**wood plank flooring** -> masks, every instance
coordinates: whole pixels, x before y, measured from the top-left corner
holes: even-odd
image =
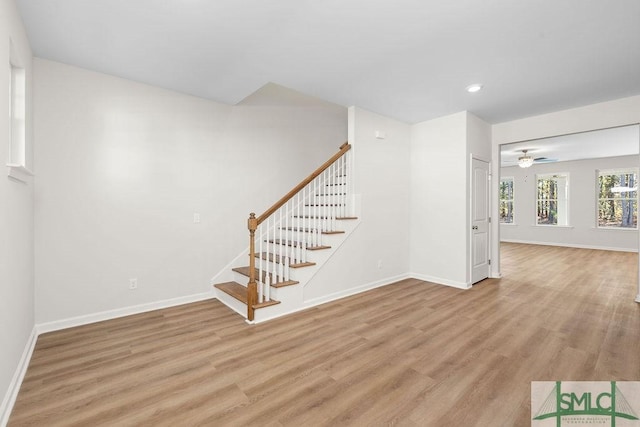
[[[530,382],[534,380],[640,380],[640,305],[633,302],[637,289],[637,254],[514,244],[502,244],[503,280],[486,280],[465,291],[411,279],[331,303],[264,324],[249,326],[236,314],[215,300],[181,306],[40,335],[8,426],[196,426],[325,426],[530,426]]]

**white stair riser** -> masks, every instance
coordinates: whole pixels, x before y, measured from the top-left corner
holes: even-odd
[[[305,242],[308,244],[305,246],[320,246],[325,239],[323,238],[326,236],[321,233],[307,232],[292,230],[278,230],[275,235],[275,239],[286,241]],[[280,251],[279,245],[275,245],[278,246],[276,250]],[[263,250],[264,248],[264,242],[263,244]],[[271,243],[270,246],[274,246]]]
[[[247,313],[247,309],[246,305],[230,295],[217,289],[216,290],[216,298],[221,302],[231,308],[235,311],[241,315],[246,318]],[[245,283],[241,281],[240,283]]]
[[[310,201],[317,203],[344,203],[345,197],[344,195],[338,194],[325,194],[321,195],[317,195]]]
[[[348,211],[344,205],[338,204],[338,206],[324,206],[315,204],[310,206],[305,206],[305,216],[320,217],[340,217],[345,216]]]
[[[319,220],[314,223],[313,221],[310,222],[309,218],[299,218],[293,217],[289,223],[289,227],[298,227],[309,228],[310,224],[313,226],[323,221],[327,221],[329,219]],[[348,224],[349,220],[345,220],[335,219],[335,228],[338,230],[345,231]]]

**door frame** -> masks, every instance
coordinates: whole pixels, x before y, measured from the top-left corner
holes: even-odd
[[[487,246],[489,262],[489,271],[488,278],[493,278],[492,273],[493,243],[493,229],[494,223],[492,219],[493,215],[494,194],[493,189],[493,164],[492,160],[476,154],[470,153],[468,167],[468,184],[469,190],[467,199],[468,205],[467,236],[468,236],[467,253],[468,266],[467,273],[467,283],[470,288],[473,284],[473,259],[472,246],[473,232],[472,228],[473,216],[473,160],[478,160],[488,164],[488,182],[487,201],[489,221],[488,226],[488,239]]]

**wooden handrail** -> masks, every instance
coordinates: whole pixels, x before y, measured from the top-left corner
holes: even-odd
[[[247,223],[250,234],[250,244],[249,255],[250,259],[249,274],[249,282],[247,286],[247,317],[249,321],[254,321],[254,306],[257,302],[257,284],[255,274],[255,233],[259,225],[285,204],[347,152],[351,149],[351,145],[347,141],[339,147],[339,151],[283,197],[256,219],[255,213],[251,213]]]
[[[338,159],[351,149],[351,146],[347,141],[339,147],[339,151],[305,179],[301,182],[261,215],[257,219],[257,226],[265,220],[281,207],[295,195],[318,176],[333,164]]]

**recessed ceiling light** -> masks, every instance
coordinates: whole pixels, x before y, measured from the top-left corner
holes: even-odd
[[[474,93],[480,91],[483,87],[483,85],[481,84],[472,84],[466,87],[467,92],[472,93]]]

